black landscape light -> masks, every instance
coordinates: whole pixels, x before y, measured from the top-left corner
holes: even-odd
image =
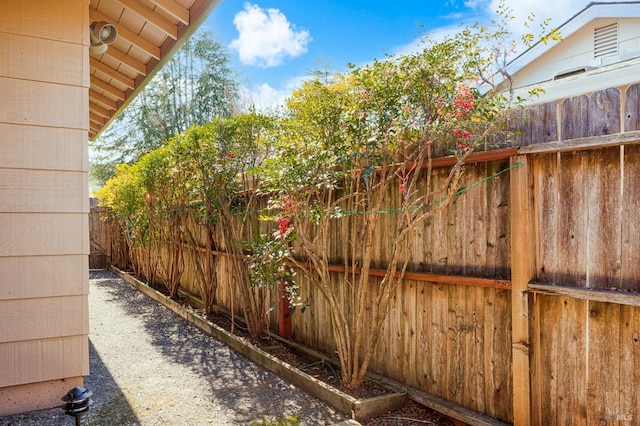
[[[66,403],[62,407],[67,415],[74,416],[76,421],[76,426],[80,426],[80,417],[88,412],[94,401],[90,398],[93,394],[92,392],[81,387],[75,387],[68,392],[62,399]]]

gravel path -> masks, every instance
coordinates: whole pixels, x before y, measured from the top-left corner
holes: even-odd
[[[81,418],[82,425],[247,425],[253,422],[264,422],[291,416],[299,416],[302,425],[328,425],[345,420],[346,416],[234,352],[222,343],[212,338],[137,291],[109,271],[92,271],[90,287],[90,376],[85,378],[85,387],[93,392],[94,404],[90,412]],[[62,408],[57,408],[0,418],[0,426],[27,425],[73,425],[76,420],[64,414]]]

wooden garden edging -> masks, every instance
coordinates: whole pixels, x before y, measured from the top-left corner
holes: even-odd
[[[386,386],[393,391],[389,394],[370,398],[355,398],[291,366],[243,339],[238,337],[198,315],[191,310],[180,305],[168,297],[115,267],[111,265],[109,269],[142,293],[165,306],[179,316],[192,324],[205,333],[220,340],[239,353],[308,392],[312,395],[326,402],[341,412],[350,416],[354,419],[360,421],[399,409],[406,402],[406,392],[394,390],[390,385]]]

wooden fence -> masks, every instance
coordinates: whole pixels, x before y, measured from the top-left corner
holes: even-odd
[[[475,419],[468,411],[460,418],[481,424],[487,416],[520,425],[612,424],[640,424],[640,338],[640,86],[633,84],[524,109],[513,127],[522,130],[515,141],[520,147],[477,153],[466,167],[463,185],[468,189],[444,212],[424,224],[416,238],[411,271],[396,293],[370,370],[422,392],[479,414]],[[293,316],[293,337],[302,343],[331,354],[334,349],[326,303],[315,287],[302,284],[302,296],[310,305],[306,313]],[[191,271],[186,272],[182,286],[196,293]],[[381,242],[375,263],[384,268],[385,242]],[[197,247],[189,251],[188,265],[200,261]],[[340,285],[340,265],[335,266],[336,285]],[[230,298],[221,293],[220,304],[227,304]],[[122,248],[122,242],[114,236],[113,245]],[[115,248],[113,258],[126,259]],[[374,293],[376,287],[374,278],[370,284]]]
[[[108,213],[105,208],[98,206],[97,200],[92,197],[90,204],[89,224],[90,244],[89,269],[105,269],[108,263],[108,257],[107,248],[111,245],[109,232],[106,220]]]

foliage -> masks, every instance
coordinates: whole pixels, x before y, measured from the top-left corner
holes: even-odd
[[[281,297],[286,299],[292,311],[299,307],[301,312],[305,311],[306,307],[298,294],[299,287],[296,278],[296,273],[291,261],[292,255],[291,244],[295,238],[295,234],[291,232],[290,219],[282,217],[278,219],[278,229],[271,235],[263,234],[246,243],[248,250],[251,255],[251,259],[249,264],[250,280],[253,286],[282,292]]]
[[[213,250],[223,250],[228,254],[227,261],[234,277],[233,283],[241,297],[241,305],[250,333],[256,337],[261,335],[266,314],[264,288],[258,287],[252,288],[245,259],[245,240],[253,238],[258,223],[253,213],[256,202],[257,176],[248,173],[267,153],[268,143],[274,123],[272,118],[254,114],[245,115],[215,120],[207,125],[194,127],[181,136],[181,149],[189,155],[182,166],[190,176],[195,198],[198,202],[197,219],[206,229],[207,264],[201,274],[205,279],[206,309],[211,309],[214,303],[215,281],[213,275],[215,268],[213,263],[218,261],[212,256]]]
[[[230,117],[235,113],[238,94],[237,82],[230,67],[228,54],[209,31],[197,33],[186,42],[171,59],[147,85],[103,135],[99,136],[91,145],[97,157],[92,162],[91,177],[98,182],[104,182],[114,171],[116,165],[123,163],[134,163],[145,154],[161,146],[172,137],[185,131],[192,126],[205,124],[217,117]]]
[[[182,161],[181,151],[176,149],[176,144],[170,142],[168,145],[157,149],[143,156],[137,164],[138,174],[141,185],[145,193],[145,208],[149,222],[151,234],[149,245],[157,257],[162,259],[158,264],[158,274],[168,289],[170,297],[176,297],[181,277],[184,270],[184,258],[182,241],[188,204],[192,197],[190,187],[184,184],[187,176],[186,172],[181,166]]]
[[[124,164],[117,167],[115,176],[107,182],[103,188],[97,193],[97,197],[101,200],[101,204],[109,209],[111,220],[124,236],[136,275],[144,275],[153,282],[155,268],[151,264],[145,250],[150,240],[149,219],[144,208],[144,191],[141,185],[136,166],[131,166]]]
[[[474,26],[437,42],[425,37],[423,50],[406,56],[392,57],[361,67],[356,67],[328,82],[317,79],[306,83],[287,101],[288,114],[283,121],[274,156],[268,158],[261,172],[265,176],[262,188],[274,198],[271,216],[278,218],[279,231],[274,233],[274,244],[286,236],[295,236],[292,249],[286,252],[288,259],[302,272],[306,285],[316,285],[329,304],[334,340],[340,360],[343,380],[348,387],[357,387],[363,379],[374,351],[392,298],[408,267],[417,225],[447,207],[456,193],[466,157],[473,151],[505,138],[503,130],[510,109],[517,106],[508,94],[497,90],[491,76],[496,75],[496,54],[505,44],[506,31],[499,27],[492,32],[488,27]],[[370,274],[376,247],[388,243],[385,275],[372,292]],[[438,181],[432,177],[431,158],[435,155],[453,155],[456,160],[447,177]],[[343,285],[337,286],[330,268],[332,262],[343,263]],[[385,215],[393,215],[393,228],[382,229]],[[337,228],[341,229],[340,246],[332,243]],[[390,199],[395,201],[394,209],[383,211]]]
[[[259,287],[252,288],[247,269],[244,241],[254,234],[252,227],[258,227],[257,218],[249,217],[256,200],[257,176],[247,173],[267,154],[268,139],[274,126],[273,118],[252,114],[232,117],[216,119],[202,126],[195,126],[169,140],[166,145],[147,153],[133,166],[122,165],[98,194],[103,204],[109,208],[113,219],[129,234],[132,247],[139,252],[149,253],[148,257],[136,257],[134,261],[151,282],[157,274],[169,290],[171,297],[176,296],[184,266],[184,241],[194,247],[202,244],[200,235],[193,227],[194,223],[204,228],[205,263],[197,263],[200,292],[208,313],[214,307],[217,282],[216,267],[219,257],[213,253],[224,250],[228,255],[227,263],[235,279],[230,283],[237,287],[231,294],[240,293],[241,305],[251,334],[260,335],[264,326],[265,306],[264,288]]]

